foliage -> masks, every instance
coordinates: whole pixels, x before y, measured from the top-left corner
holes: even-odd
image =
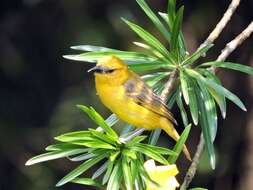
[[[26,162],[26,165],[30,165],[60,158],[66,158],[73,162],[84,162],[64,177],[55,186],[61,186],[69,182],[81,184],[92,185],[100,187],[107,185],[107,189],[117,189],[123,184],[128,189],[133,189],[134,184],[138,184],[138,187],[144,189],[143,179],[150,180],[154,183],[147,174],[144,168],[144,158],[148,157],[164,165],[175,162],[190,131],[190,126],[188,126],[173,150],[144,143],[147,136],[138,136],[125,143],[121,142],[121,138],[116,133],[109,125],[111,121],[106,121],[91,107],[89,108],[82,105],[77,106],[88,115],[96,124],[101,126],[96,129],[90,129],[87,131],[78,131],[67,133],[54,138],[61,143],[54,144],[47,147],[46,148],[47,153],[42,154],[32,158]],[[79,176],[98,163],[100,163],[99,168],[94,173],[91,178],[81,178]]]
[[[214,142],[217,131],[217,118],[218,116],[216,106],[220,109],[222,117],[226,118],[226,99],[230,100],[243,110],[247,111],[241,100],[234,94],[227,89],[223,87],[220,81],[211,70],[211,67],[218,67],[240,71],[249,74],[253,75],[253,68],[239,64],[228,62],[209,61],[197,65],[196,63],[214,44],[207,44],[197,50],[191,55],[187,52],[182,31],[182,27],[184,7],[182,6],[176,11],[176,0],[168,0],[168,13],[159,13],[160,18],[151,10],[144,0],[136,0],[138,4],[158,31],[162,34],[169,46],[168,48],[153,35],[142,27],[124,18],[121,18],[131,30],[136,33],[143,42],[134,42],[134,44],[142,48],[144,52],[125,51],[108,48],[89,45],[75,46],[71,47],[72,49],[85,51],[85,53],[74,55],[66,55],[65,58],[79,61],[95,63],[100,58],[106,55],[114,55],[120,58],[126,62],[131,70],[142,73],[147,71],[151,73],[141,76],[153,89],[159,95],[164,87],[164,80],[171,72],[176,71],[178,74],[178,81],[176,89],[170,94],[168,105],[170,108],[176,103],[180,111],[185,128],[181,138],[174,147],[173,151],[168,149],[155,146],[160,134],[160,129],[152,132],[147,143],[143,143],[145,136],[138,136],[125,143],[120,140],[133,129],[127,124],[120,137],[111,128],[117,121],[117,117],[113,114],[105,121],[94,109],[83,106],[77,106],[87,114],[101,128],[64,134],[55,138],[60,144],[51,145],[45,149],[49,152],[30,159],[27,163],[28,165],[59,158],[65,157],[72,161],[85,161],[82,164],[58,182],[57,186],[70,182],[99,186],[103,186],[107,183],[107,189],[118,189],[123,184],[126,189],[132,189],[134,184],[138,186],[138,189],[144,189],[143,177],[151,180],[143,167],[145,156],[149,157],[163,164],[172,163],[176,161],[184,143],[190,131],[190,123],[201,126],[207,150],[209,155],[211,167],[215,169],[215,163]],[[95,172],[91,178],[77,178],[83,173],[97,163],[102,163],[98,170]],[[186,114],[189,109],[191,118]],[[101,180],[96,179],[104,174]],[[168,159],[163,156],[170,155]]]

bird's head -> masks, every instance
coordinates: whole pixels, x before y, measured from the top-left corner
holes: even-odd
[[[92,72],[91,71],[95,73],[96,80],[99,80],[100,82],[107,83],[117,83],[124,82],[127,78],[129,74],[128,67],[122,60],[114,56],[105,56],[98,60],[96,66],[88,70],[88,72]]]

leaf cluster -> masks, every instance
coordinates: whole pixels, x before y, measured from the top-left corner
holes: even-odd
[[[158,162],[165,165],[176,161],[190,130],[190,126],[187,127],[181,138],[172,150],[165,148],[144,143],[143,142],[146,138],[146,136],[138,136],[125,143],[121,142],[121,138],[110,126],[118,119],[114,116],[106,120],[105,120],[91,107],[89,108],[82,105],[77,106],[88,115],[99,127],[96,129],[91,129],[84,131],[79,131],[66,133],[56,137],[55,138],[59,143],[46,147],[46,153],[36,156],[27,161],[25,165],[31,165],[51,160],[62,158],[66,158],[73,162],[82,162],[79,166],[69,173],[58,182],[55,186],[61,186],[69,182],[100,187],[104,187],[115,190],[120,188],[122,186],[126,189],[131,190],[136,186],[140,189],[145,189],[145,185],[144,180],[149,180],[154,183],[144,168],[144,162],[146,158],[153,159]],[[99,165],[97,169],[90,178],[79,177],[96,164]]]

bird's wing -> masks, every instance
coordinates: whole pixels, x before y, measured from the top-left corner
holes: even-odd
[[[140,105],[153,112],[162,116],[163,117],[165,117],[176,124],[176,120],[174,118],[172,114],[169,110],[166,104],[163,103],[160,97],[155,94],[146,84],[144,81],[142,81],[140,77],[133,73],[131,73],[131,77],[124,83],[125,92],[127,96],[133,99],[136,103],[136,104]]]

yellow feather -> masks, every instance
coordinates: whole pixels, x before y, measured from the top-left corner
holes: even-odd
[[[159,97],[155,95],[149,87],[141,80],[139,76],[129,70],[126,64],[118,58],[113,56],[108,56],[99,60],[96,66],[93,70],[95,70],[95,77],[96,87],[97,93],[101,100],[103,104],[124,121],[136,127],[143,128],[150,130],[154,129],[159,128],[163,129],[166,133],[176,141],[180,138],[172,123],[176,121],[175,120],[172,115],[167,108],[167,106],[163,103]],[[185,145],[183,150],[187,158],[190,160],[190,155]]]

